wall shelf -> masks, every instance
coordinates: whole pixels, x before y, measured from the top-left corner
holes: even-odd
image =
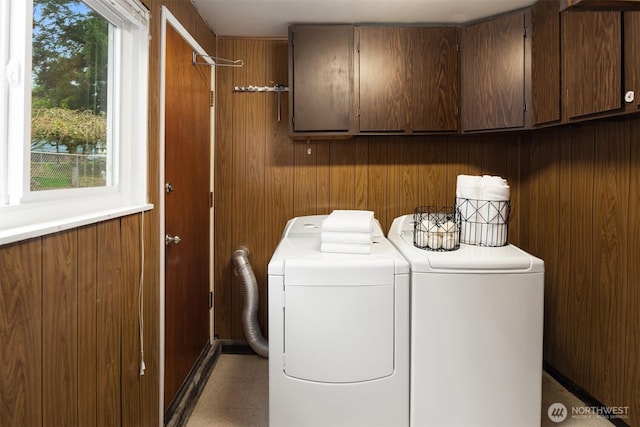
[[[232,92],[275,92],[278,94],[277,99],[277,105],[278,103],[277,112],[277,121],[280,122],[281,120],[281,92],[288,92],[290,88],[280,84],[276,84],[272,86],[254,86],[250,85],[245,87],[246,86],[235,86]]]

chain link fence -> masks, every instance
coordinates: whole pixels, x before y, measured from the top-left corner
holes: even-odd
[[[95,187],[106,186],[106,155],[58,153],[31,151],[31,191],[88,187]]]

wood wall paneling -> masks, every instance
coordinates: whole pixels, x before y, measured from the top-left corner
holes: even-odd
[[[373,211],[375,216],[380,222],[383,230],[387,231],[393,219],[388,211],[389,186],[388,188],[389,176],[388,160],[389,158],[389,146],[387,138],[384,137],[366,138],[365,140],[368,146],[367,191],[367,210]]]
[[[78,414],[76,409],[78,404],[78,322],[83,320],[78,318],[77,281],[77,231],[65,232],[42,237],[43,271],[48,274],[43,275],[42,289],[43,293],[43,356],[42,361],[43,383],[43,425],[78,425]]]
[[[622,402],[628,402],[631,407],[629,425],[640,425],[640,356],[640,322],[638,322],[638,312],[640,308],[640,263],[636,262],[640,259],[640,222],[636,219],[640,217],[640,204],[637,199],[631,196],[640,194],[640,119],[634,122],[629,122],[627,130],[630,140],[630,156],[629,207],[627,220],[628,234],[627,242],[629,247],[626,254],[627,272],[627,295],[619,297],[626,303],[627,309],[626,327],[625,370],[624,398]]]
[[[535,141],[538,146],[539,160],[538,186],[536,190],[538,197],[538,210],[533,214],[537,216],[537,225],[533,232],[545,236],[537,240],[537,256],[547,261],[545,265],[545,326],[545,337],[544,356],[546,360],[553,364],[559,330],[556,326],[558,323],[554,317],[558,311],[557,303],[558,299],[558,289],[557,270],[558,264],[553,261],[558,259],[558,239],[551,236],[556,236],[560,233],[559,210],[560,199],[559,184],[560,169],[559,160],[559,151],[560,143],[556,132],[544,132]]]
[[[97,326],[97,313],[96,308],[98,299],[97,290],[97,227],[93,225],[77,229],[77,245],[79,249],[77,253],[78,275],[77,285],[78,325],[78,353],[84,356],[78,361],[78,425],[97,425],[97,378],[98,374],[97,359],[99,333]]]
[[[139,340],[138,295],[140,271],[140,215],[134,215],[5,246],[0,249],[0,275],[1,279],[0,311],[9,317],[0,316],[0,336],[4,371],[0,377],[2,388],[1,425],[132,425],[154,425],[148,421],[158,416],[144,413],[150,399],[154,414],[158,413],[158,395],[144,395],[143,378],[139,376]]]
[[[232,295],[231,291],[232,269],[229,261],[232,250],[232,227],[233,209],[232,198],[234,185],[232,177],[234,118],[233,100],[235,96],[230,89],[234,87],[234,68],[222,67],[216,70],[216,129],[214,163],[214,222],[215,226],[214,253],[215,266],[214,271],[214,322],[215,334],[223,338],[231,338],[231,315],[229,309],[221,307],[231,307]],[[217,43],[218,54],[222,57],[235,58],[233,40],[219,39]]]
[[[594,260],[593,273],[591,316],[591,365],[588,386],[596,398],[603,402],[623,402],[626,335],[626,315],[627,305],[623,297],[627,295],[627,259],[625,254],[627,250],[629,203],[629,175],[630,139],[626,126],[615,123],[604,123],[595,128],[595,156],[594,187],[594,238],[592,243]],[[607,139],[615,135],[614,144]]]
[[[230,249],[234,250],[245,241],[247,236],[246,209],[251,209],[248,204],[247,181],[247,150],[256,150],[259,144],[253,139],[259,133],[254,134],[250,124],[249,112],[248,110],[250,93],[234,93],[232,106],[234,114],[232,140],[233,153],[232,162],[232,183],[234,190],[231,201],[234,218],[232,224],[231,235],[234,246]],[[233,42],[234,53],[236,58],[246,58],[245,62],[252,60],[252,67],[245,66],[241,68],[234,68],[234,86],[241,86],[258,85],[250,80],[249,74],[252,68],[260,66],[261,57],[249,59],[248,45],[251,41],[247,39],[238,39]],[[234,274],[227,283],[231,286],[232,297],[231,301],[233,313],[241,313],[243,305],[241,280]],[[230,318],[231,323],[230,327],[231,337],[243,337],[241,318],[237,315]],[[225,254],[220,254],[228,260],[232,252],[231,250]],[[219,90],[230,90],[230,88],[222,88]],[[240,116],[243,120],[237,120]]]
[[[97,395],[100,397],[97,402],[97,419],[98,425],[115,425],[121,423],[121,349],[122,319],[121,315],[122,293],[122,245],[120,229],[120,221],[116,220],[97,224],[98,245],[97,250],[97,329],[99,333],[97,354],[98,358]]]
[[[254,253],[261,252],[266,267],[273,251],[280,239],[281,234],[287,221],[293,217],[293,171],[287,166],[293,164],[294,158],[294,146],[289,142],[287,118],[289,117],[289,105],[283,93],[279,102],[276,94],[267,94],[266,98],[265,123],[265,201],[264,218],[260,219],[265,235],[262,245],[254,249]],[[265,61],[266,65],[265,74],[265,81],[284,84],[287,80],[287,68],[288,54],[287,43],[279,40],[269,40],[266,45]],[[268,329],[268,307],[266,283],[266,278],[260,291],[260,315],[262,330],[266,337]],[[278,112],[278,107],[281,120],[277,122]]]
[[[140,253],[141,246],[140,239],[142,231],[142,214],[125,217],[121,219],[122,263],[122,323],[121,334],[122,356],[122,384],[121,389],[122,397],[122,421],[120,425],[134,427],[143,425],[140,401],[140,389],[141,381],[140,370],[141,364],[140,329],[141,325],[139,315],[140,281],[141,260]]]
[[[42,335],[42,248],[40,238],[0,247],[0,391],[0,426],[41,426],[43,421]]]
[[[242,207],[244,220],[240,226],[246,229],[243,244],[252,251],[251,261],[253,270],[256,277],[266,277],[266,266],[269,257],[261,250],[265,237],[265,177],[267,122],[277,120],[274,116],[268,117],[266,105],[272,98],[276,98],[279,94],[271,92],[260,92],[256,93],[237,93],[236,98],[245,96],[247,101],[248,131],[246,142],[246,171],[245,184],[246,204]],[[256,65],[247,69],[247,81],[256,86],[273,85],[266,81],[267,54],[274,54],[268,48],[269,42],[264,40],[247,40],[247,57],[254,58]],[[266,308],[265,304],[259,304],[258,317],[263,320],[265,335],[268,328],[266,324]],[[259,295],[267,295],[265,281],[261,281],[258,287]]]
[[[566,350],[573,359],[572,363],[568,365],[565,374],[579,384],[583,384],[588,389],[592,321],[591,317],[592,303],[593,261],[593,238],[594,234],[593,221],[594,157],[594,139],[593,130],[587,126],[573,131],[570,138],[571,150],[571,191],[570,195],[571,229],[570,237],[571,249],[568,260],[572,274],[569,286],[568,305],[566,309],[568,313],[568,321],[566,327]]]

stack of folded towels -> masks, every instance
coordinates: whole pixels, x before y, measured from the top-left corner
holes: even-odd
[[[335,253],[366,254],[370,254],[372,250],[372,246],[374,239],[374,215],[372,211],[356,210],[335,210],[322,222],[321,233],[321,251]]]
[[[504,246],[507,242],[507,232],[509,211],[510,187],[505,179],[498,176],[479,176],[459,175],[457,179],[456,198],[456,206],[460,213],[462,222],[461,227],[461,242],[475,245],[488,246]]]

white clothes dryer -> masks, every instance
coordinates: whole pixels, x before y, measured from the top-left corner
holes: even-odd
[[[320,228],[326,215],[297,217],[289,221],[268,266],[269,310],[269,426],[409,426],[409,267],[406,261],[383,235],[379,223],[375,221],[375,242],[371,254],[342,254],[321,252]]]
[[[462,244],[458,250],[442,252],[424,250],[413,246],[413,215],[407,215],[395,219],[387,236],[410,263],[411,273],[411,359],[410,426],[492,426],[514,427],[540,426],[541,411],[544,269],[544,262],[512,245],[500,247],[485,247]]]

